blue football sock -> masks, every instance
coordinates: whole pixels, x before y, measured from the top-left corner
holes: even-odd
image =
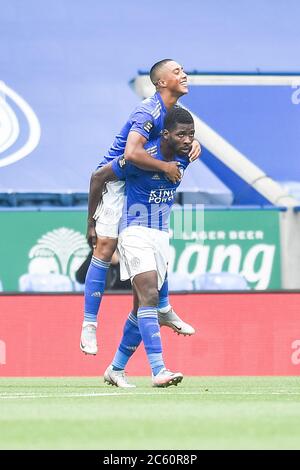
[[[110,263],[97,258],[93,256],[86,276],[84,296],[85,296],[84,315],[84,321],[95,322],[97,321],[97,316],[100,305],[105,288],[106,279],[107,273]]]
[[[169,306],[170,306],[169,301],[168,284],[168,280],[167,275],[165,279],[165,280],[159,292],[159,299],[158,308],[159,310],[164,309],[167,311]]]
[[[137,317],[131,312],[128,317],[125,323],[123,331],[123,336],[117,351],[112,362],[113,370],[121,370],[125,369],[128,361],[135,351],[141,342],[142,338],[139,330]]]
[[[146,352],[152,371],[153,375],[156,375],[161,369],[165,367],[162,355],[162,348],[160,332],[157,315],[157,308],[152,306],[145,306],[139,308],[137,314],[138,324],[139,328],[143,341]]]

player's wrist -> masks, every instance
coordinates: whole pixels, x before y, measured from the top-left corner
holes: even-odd
[[[160,166],[160,171],[165,172],[169,171],[168,170],[168,162],[165,162],[161,161],[158,163],[162,164]]]

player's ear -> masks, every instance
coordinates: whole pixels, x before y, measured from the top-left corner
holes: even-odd
[[[167,85],[165,80],[159,79],[158,82],[158,86],[161,88],[165,88]]]
[[[169,132],[167,129],[164,129],[162,133],[163,137],[167,140],[168,140]]]

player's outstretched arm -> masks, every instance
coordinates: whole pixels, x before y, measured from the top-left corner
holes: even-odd
[[[102,199],[102,195],[105,188],[106,182],[113,181],[118,179],[112,169],[112,164],[110,163],[93,172],[90,181],[90,186],[88,202],[87,236],[86,235],[89,246],[92,248],[96,245],[96,240],[95,221],[93,217],[99,203]]]
[[[189,158],[190,162],[192,162],[199,158],[201,154],[202,151],[200,143],[199,144],[198,140],[194,139],[193,141],[191,150],[189,154]]]
[[[143,170],[164,172],[169,180],[175,183],[181,180],[181,175],[176,162],[166,162],[159,160],[157,160],[149,155],[144,148],[147,141],[147,139],[136,131],[131,131],[128,136],[125,151],[125,159]]]

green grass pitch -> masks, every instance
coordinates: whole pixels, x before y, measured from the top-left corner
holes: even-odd
[[[138,388],[126,390],[105,385],[102,378],[0,378],[0,449],[83,449],[128,450],[143,449],[147,450],[210,449],[300,449],[300,377],[186,377],[179,386],[165,389],[151,388],[150,378],[131,378]]]

